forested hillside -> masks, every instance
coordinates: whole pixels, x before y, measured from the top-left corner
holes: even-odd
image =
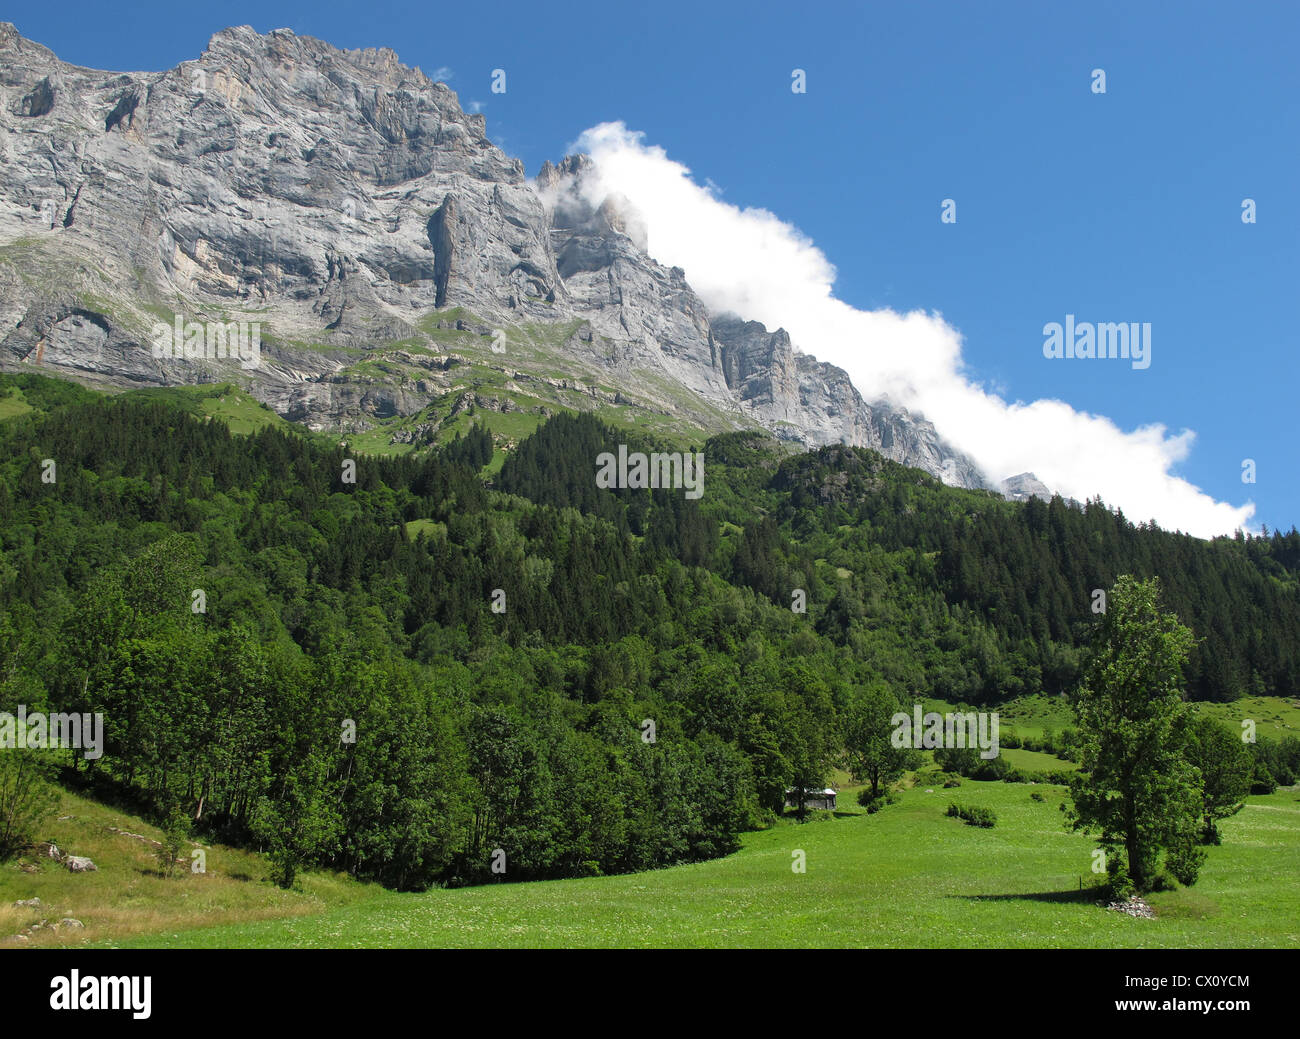
[[[494,449],[484,430],[417,457],[353,456],[346,446],[273,428],[242,437],[165,399],[130,393],[110,399],[35,376],[0,379],[0,392],[19,386],[29,410],[0,422],[0,706],[104,712],[107,752],[66,777],[132,798],[160,817],[180,811],[211,833],[268,849],[287,879],[302,865],[324,864],[399,887],[621,872],[727,854],[740,830],[770,821],[790,784],[821,785],[843,751],[841,720],[864,689],[887,687],[903,702],[927,695],[988,705],[1023,692],[1067,690],[1075,681],[1094,621],[1091,593],[1123,573],[1161,576],[1169,604],[1203,640],[1188,674],[1191,696],[1227,701],[1245,693],[1296,693],[1300,671],[1300,533],[1204,542],[1130,522],[1099,504],[1011,503],[984,492],[955,490],[865,450],[834,448],[789,458],[759,435],[732,434],[705,443],[704,497],[694,502],[677,491],[597,490],[594,459],[601,450],[655,450],[586,416],[559,415],[513,452],[490,483],[481,474]]]

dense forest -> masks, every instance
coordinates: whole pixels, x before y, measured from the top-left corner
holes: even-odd
[[[1096,619],[1093,594],[1123,573],[1160,577],[1168,604],[1200,639],[1185,676],[1191,698],[1228,701],[1245,694],[1295,694],[1300,683],[1300,533],[1203,541],[1129,521],[1102,503],[1008,502],[990,493],[958,490],[864,450],[834,447],[791,457],[759,434],[727,434],[705,443],[704,496],[696,502],[673,490],[598,490],[594,459],[601,451],[663,449],[586,416],[557,415],[509,454],[497,476],[484,476],[494,445],[482,427],[443,447],[404,457],[352,456],[345,444],[270,428],[242,437],[157,392],[106,397],[36,376],[7,376],[36,411],[0,421],[0,707],[104,713],[107,750],[95,762],[72,756],[65,779],[134,799],[159,816],[179,813],[209,834],[267,849],[288,882],[300,866],[325,865],[401,888],[631,871],[729,853],[740,831],[770,822],[791,786],[821,786],[843,756],[846,724],[866,691],[908,703],[926,695],[982,706],[1028,692],[1066,692],[1078,679]]]

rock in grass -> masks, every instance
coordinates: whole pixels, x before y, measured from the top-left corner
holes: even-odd
[[[1123,913],[1136,918],[1155,919],[1155,913],[1152,907],[1140,896],[1134,895],[1125,900],[1112,902],[1105,907],[1110,910]]]
[[[87,857],[69,855],[64,858],[64,864],[71,872],[75,873],[90,872],[97,871],[97,867],[93,861]]]

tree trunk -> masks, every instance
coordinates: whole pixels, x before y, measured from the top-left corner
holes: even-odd
[[[1135,818],[1135,812],[1132,804],[1128,801],[1125,808],[1126,845],[1128,861],[1128,869],[1130,880],[1139,891],[1145,890],[1145,873]]]

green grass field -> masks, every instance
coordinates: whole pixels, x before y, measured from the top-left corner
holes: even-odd
[[[1056,733],[1075,724],[1069,703],[1061,697],[1051,697],[1044,693],[1020,698],[999,708],[1000,725],[1006,729],[1010,729],[1022,737],[1042,738],[1045,731],[1049,729]]]
[[[143,935],[114,945],[197,947],[617,947],[633,946],[982,947],[1291,947],[1300,942],[1300,858],[1300,790],[1253,798],[1239,814],[1223,823],[1224,845],[1213,849],[1196,887],[1149,896],[1159,918],[1137,920],[1097,907],[1088,886],[1091,842],[1061,826],[1061,788],[1045,788],[1046,801],[1034,802],[1026,785],[966,782],[955,791],[917,786],[876,816],[847,810],[834,820],[785,825],[745,836],[743,850],[724,859],[636,875],[400,894],[382,892],[321,914]],[[998,826],[990,831],[964,825],[943,815],[949,800],[995,808]],[[807,857],[805,874],[791,869],[797,849]]]
[[[1000,748],[1000,756],[1004,758],[1013,766],[1026,772],[1077,771],[1078,765],[1047,753],[1016,748]]]
[[[33,411],[31,404],[28,404],[20,390],[15,387],[10,389],[8,393],[0,396],[0,421]]]
[[[1242,731],[1242,722],[1249,719],[1255,722],[1257,737],[1275,740],[1288,736],[1300,735],[1300,701],[1279,697],[1244,697],[1230,704],[1194,704],[1193,709],[1209,714],[1236,732]]]

